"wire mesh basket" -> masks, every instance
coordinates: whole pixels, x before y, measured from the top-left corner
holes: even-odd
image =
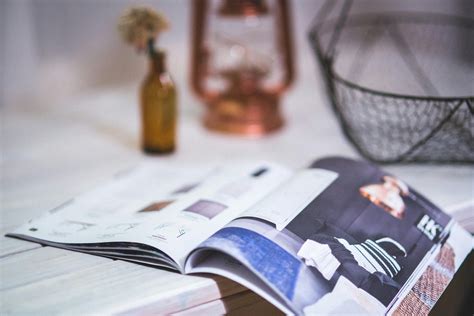
[[[332,106],[347,137],[364,156],[374,161],[387,163],[402,162],[474,163],[474,19],[424,13],[403,13],[349,14],[351,2],[346,0],[338,9],[335,0],[328,0],[319,11],[309,33],[310,42],[320,63]],[[330,12],[338,11],[337,17],[331,18]]]

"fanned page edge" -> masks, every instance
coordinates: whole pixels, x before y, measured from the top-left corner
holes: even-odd
[[[99,244],[94,243],[84,244],[76,243],[78,244],[69,244],[47,241],[48,240],[39,239],[26,235],[11,233],[9,233],[4,236],[17,239],[24,240],[40,244],[44,246],[48,246],[91,255],[121,260],[166,268],[180,273],[184,273],[184,271],[172,258],[162,251],[146,244],[133,243],[129,242],[114,242],[106,243],[111,245],[110,249],[114,249],[107,253],[101,253],[102,249]],[[120,253],[120,247],[113,247],[114,244],[123,246],[126,245],[135,246],[139,245],[148,248],[150,256],[154,250],[155,254],[156,262],[152,261],[148,262],[141,260],[139,255],[127,255]],[[86,249],[88,248],[97,248],[97,251]]]

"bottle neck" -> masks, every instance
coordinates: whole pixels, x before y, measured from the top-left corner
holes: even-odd
[[[165,53],[160,51],[158,51],[151,54],[150,53],[149,60],[149,66],[150,72],[155,73],[161,74],[166,72],[165,57]]]
[[[150,39],[148,43],[148,47],[149,65],[150,72],[160,74],[166,72],[165,58],[166,56],[165,52],[164,52],[160,50],[155,50],[154,44],[154,40]]]

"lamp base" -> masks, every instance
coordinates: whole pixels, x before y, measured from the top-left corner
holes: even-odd
[[[268,94],[258,94],[249,96],[236,98],[228,97],[220,97],[208,105],[208,111],[204,118],[204,123],[205,127],[211,130],[219,132],[249,136],[261,136],[276,131],[284,125],[283,119],[280,113],[279,106],[278,97]]]

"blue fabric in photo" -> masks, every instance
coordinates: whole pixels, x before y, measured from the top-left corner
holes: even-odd
[[[244,259],[268,281],[290,300],[293,298],[295,286],[302,263],[302,262],[284,249],[265,237],[252,231],[246,229],[234,227],[227,227],[217,232],[213,237],[222,238],[232,242],[238,248]]]

